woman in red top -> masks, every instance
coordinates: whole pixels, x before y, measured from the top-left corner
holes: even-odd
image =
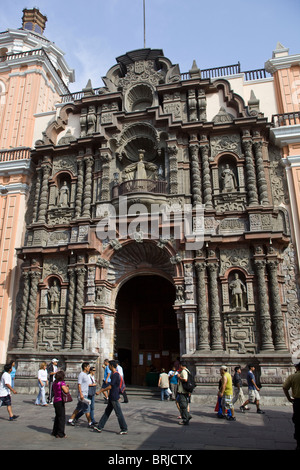
[[[55,376],[55,380],[53,383],[53,392],[54,396],[53,403],[55,411],[55,417],[54,422],[53,429],[51,434],[57,438],[62,438],[66,437],[65,432],[65,406],[64,402],[62,398],[62,391],[68,394],[69,390],[69,386],[64,382],[65,375],[63,370],[57,372]]]

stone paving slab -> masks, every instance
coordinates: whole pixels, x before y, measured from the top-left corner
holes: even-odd
[[[189,426],[178,426],[178,411],[174,403],[155,399],[131,397],[129,403],[121,405],[129,430],[127,435],[118,435],[119,428],[116,416],[112,414],[101,434],[88,428],[86,418],[82,417],[77,426],[66,426],[67,439],[58,439],[51,436],[54,416],[53,406],[43,407],[34,405],[35,396],[20,394],[12,395],[13,414],[19,415],[18,419],[12,422],[8,420],[6,407],[0,408],[0,427],[1,431],[0,450],[49,450],[105,450],[107,458],[123,451],[129,452],[150,451],[151,456],[155,452],[187,453],[189,451],[214,450],[295,450],[295,442],[293,438],[292,405],[264,407],[265,415],[257,414],[255,405],[245,414],[236,409],[236,422],[217,419],[214,406],[192,403],[191,408],[192,419]],[[106,406],[100,397],[96,402],[95,414],[98,421]],[[76,401],[66,404],[66,414],[68,419],[76,405]]]

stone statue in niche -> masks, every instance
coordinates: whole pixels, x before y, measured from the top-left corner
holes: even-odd
[[[60,289],[59,284],[57,280],[54,280],[53,285],[49,288],[48,293],[48,299],[51,313],[59,313],[60,293]]]
[[[184,303],[184,287],[181,285],[176,285],[176,297],[175,304],[179,304]]]
[[[68,207],[69,205],[70,197],[70,193],[68,185],[66,181],[64,181],[59,191],[58,202],[58,206],[61,207]]]
[[[229,287],[231,295],[231,305],[232,309],[239,310],[245,309],[244,295],[246,292],[246,287],[239,277],[238,273],[234,273],[234,279],[230,282]]]
[[[136,165],[136,170],[135,179],[139,180],[142,179],[147,179],[147,174],[144,161],[144,151],[140,150],[139,153],[138,162]]]
[[[139,150],[138,161],[135,163],[128,165],[125,169],[123,173],[123,180],[127,181],[132,180],[138,180],[138,181],[151,179],[152,180],[158,180],[158,169],[157,165],[145,161],[145,150]]]
[[[237,183],[236,178],[234,173],[231,169],[229,165],[230,164],[226,164],[224,170],[223,170],[221,175],[223,184],[222,185],[222,192],[230,192],[235,191],[237,187]]]

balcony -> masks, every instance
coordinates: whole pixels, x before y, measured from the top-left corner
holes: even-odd
[[[300,111],[295,111],[297,112],[292,112],[273,115],[272,118],[273,127],[270,130],[272,136],[273,134],[273,140],[275,144],[281,147],[291,145],[299,145],[300,141]]]
[[[300,124],[300,111],[295,111],[297,112],[284,113],[280,114],[276,114],[272,116],[272,122],[275,127],[298,125]]]
[[[130,180],[117,184],[113,187],[112,194],[112,200],[113,204],[118,206],[119,202],[119,197],[125,196],[129,204],[138,203],[146,205],[149,208],[151,204],[165,204],[167,200],[166,196],[167,194],[167,182],[162,180],[134,179],[136,180]]]
[[[167,181],[157,180],[139,179],[137,180],[132,180],[126,181],[113,187],[113,198],[129,194],[136,193],[142,193],[163,194],[167,194]]]

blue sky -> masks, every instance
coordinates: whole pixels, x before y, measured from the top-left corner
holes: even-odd
[[[187,72],[195,59],[199,68],[207,68],[240,63],[243,71],[264,67],[264,63],[271,57],[278,41],[290,49],[290,54],[300,54],[300,0],[294,0],[225,0],[204,1],[200,0],[145,0],[146,8],[146,47],[162,49],[165,55],[175,64],[179,64],[181,72]],[[89,0],[85,2],[77,0],[13,0],[0,0],[0,31],[21,27],[23,8],[37,7],[48,18],[45,35],[65,52],[65,58],[69,66],[75,70],[75,83],[70,85],[71,91],[80,91],[91,77],[93,87],[103,86],[101,77],[105,76],[108,69],[115,64],[115,58],[126,52],[144,47],[143,18],[143,0]]]

